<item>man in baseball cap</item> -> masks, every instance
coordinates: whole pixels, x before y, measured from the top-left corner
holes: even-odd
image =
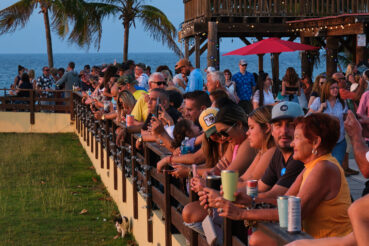
[[[268,199],[284,195],[289,188],[303,169],[304,167],[303,163],[293,159],[293,149],[290,144],[293,140],[295,127],[294,124],[294,119],[304,114],[299,104],[287,101],[276,104],[273,108],[272,111],[271,127],[272,125],[272,134],[277,148],[262,178],[258,183],[258,191],[259,193],[256,199],[256,203],[264,202],[266,197]],[[253,200],[249,197],[250,204]]]
[[[188,77],[187,86],[185,90],[186,94],[188,92],[192,92],[196,90],[203,90],[203,79],[202,74],[200,69],[196,68],[194,68],[188,59],[182,58],[184,59],[181,59],[176,63],[175,70],[180,72],[183,76],[183,78],[187,78],[188,75]]]

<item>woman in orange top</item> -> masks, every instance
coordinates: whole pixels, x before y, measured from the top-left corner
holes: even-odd
[[[320,113],[315,113],[305,117],[297,118],[294,139],[291,145],[294,149],[294,159],[304,162],[305,168],[287,192],[286,195],[301,197],[301,210],[303,230],[315,238],[342,236],[349,234],[352,230],[347,210],[351,203],[349,188],[342,168],[334,157],[332,157],[331,152],[339,136],[339,122],[334,118],[326,114]],[[237,220],[278,220],[278,214],[276,209],[264,209],[250,210],[242,209],[223,199],[219,199],[216,205],[221,216],[225,216]],[[273,239],[258,231],[251,236],[249,245],[276,245]]]

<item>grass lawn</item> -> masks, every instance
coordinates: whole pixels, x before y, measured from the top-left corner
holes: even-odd
[[[122,238],[114,239],[117,234],[112,217],[118,214],[118,210],[105,189],[77,138],[74,134],[0,134],[0,245],[126,245]],[[79,214],[84,209],[88,212]]]

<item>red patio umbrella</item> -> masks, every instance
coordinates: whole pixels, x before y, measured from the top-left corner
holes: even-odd
[[[319,49],[319,47],[303,44],[282,40],[278,38],[272,37],[274,38],[268,38],[252,44],[230,52],[223,54],[223,56],[232,55],[250,55],[270,53],[276,53],[289,52],[305,50],[314,50]]]

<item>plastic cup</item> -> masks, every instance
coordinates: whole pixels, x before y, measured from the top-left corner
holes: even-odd
[[[221,172],[221,177],[223,192],[223,198],[230,201],[235,201],[235,198],[234,193],[236,192],[237,188],[238,176],[238,172],[236,171],[228,170],[224,170],[222,171]]]
[[[288,226],[288,196],[279,196],[277,199],[278,212],[279,220],[279,224],[281,228],[287,228]]]

